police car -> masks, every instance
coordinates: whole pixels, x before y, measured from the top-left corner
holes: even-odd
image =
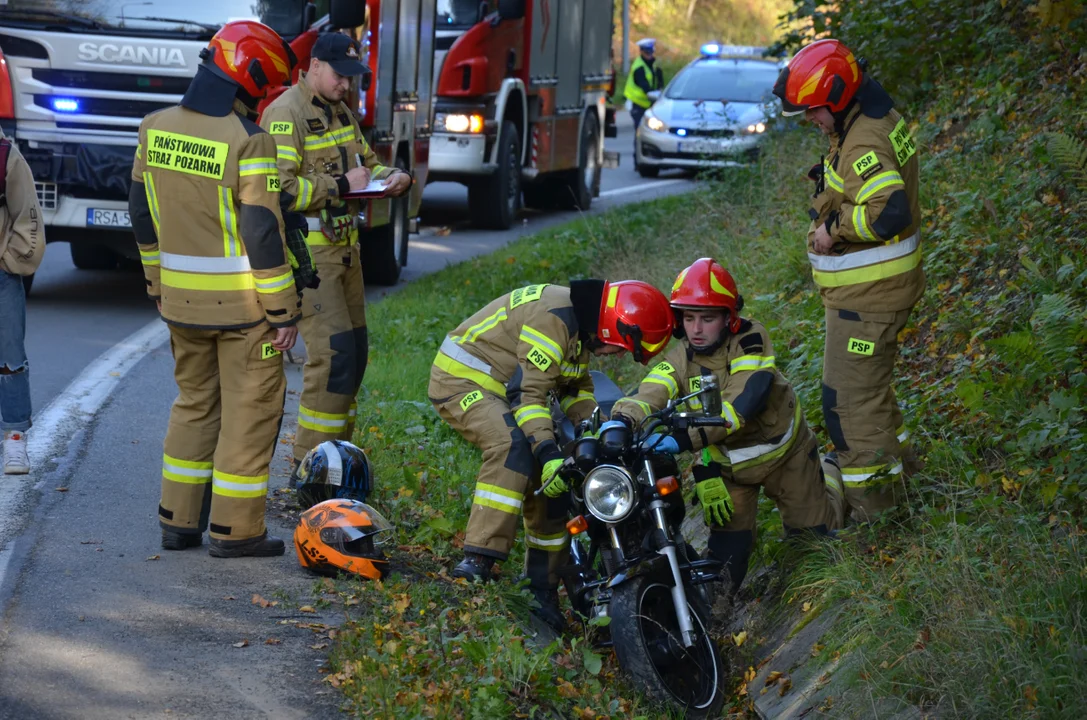
[[[765,48],[728,46],[709,43],[702,46],[700,56],[683,68],[662,91],[649,93],[654,105],[645,114],[636,132],[636,166],[642,177],[655,177],[662,168],[684,168],[697,169],[729,166],[757,157],[758,145],[780,116],[780,102],[772,94],[773,85],[784,63],[764,56]]]

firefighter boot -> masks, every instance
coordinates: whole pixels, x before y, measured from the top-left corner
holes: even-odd
[[[209,555],[218,558],[258,557],[271,557],[283,555],[285,550],[285,545],[282,539],[268,535],[266,531],[263,536],[235,541],[222,540],[212,537],[209,544]]]
[[[556,634],[561,635],[565,629],[565,618],[559,604],[559,597],[556,589],[539,588],[530,585],[529,589],[537,607],[531,608],[531,613],[538,619],[550,627]]]
[[[729,531],[713,530],[710,535],[708,546],[710,553],[725,564],[731,580],[730,590],[733,595],[739,588],[748,571],[749,560],[754,540],[753,534],[750,530],[736,531]]]
[[[200,547],[202,544],[202,533],[185,532],[164,528],[162,528],[162,534],[161,545],[163,549],[179,551],[194,547]]]
[[[452,578],[462,578],[471,583],[476,581],[485,582],[492,580],[491,572],[495,559],[472,552],[466,552],[463,560],[451,572]]]

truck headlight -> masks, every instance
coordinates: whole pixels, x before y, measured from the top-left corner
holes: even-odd
[[[646,125],[649,129],[658,132],[664,132],[667,128],[665,123],[651,114],[647,113],[645,119]]]
[[[627,516],[634,507],[635,491],[633,480],[627,471],[617,466],[601,465],[589,473],[583,487],[585,505],[592,515],[605,522],[617,522]]]
[[[435,123],[438,129],[443,131],[457,133],[468,133],[477,134],[483,132],[484,122],[483,115],[479,114],[451,113],[437,113],[435,119]]]

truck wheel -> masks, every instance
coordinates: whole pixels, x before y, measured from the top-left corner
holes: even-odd
[[[552,210],[559,204],[558,193],[555,183],[547,179],[539,179],[523,186],[524,206],[538,210]],[[565,192],[565,187],[561,187],[561,191]]]
[[[597,146],[599,142],[599,131],[598,122],[595,115],[591,114],[586,117],[582,130],[578,169],[570,173],[564,197],[565,204],[568,208],[584,211],[589,209],[593,199],[599,188],[601,169],[597,152]]]
[[[479,227],[491,229],[504,230],[510,228],[520,207],[521,193],[521,140],[516,125],[507,119],[502,125],[500,136],[500,145],[497,151],[497,168],[491,176],[477,180],[469,186],[469,211],[473,224]]]
[[[643,164],[639,164],[637,169],[640,176],[644,178],[657,178],[659,174],[659,168],[656,166],[650,166]]]
[[[391,286],[396,284],[400,276],[403,266],[407,264],[409,233],[408,215],[410,199],[410,190],[404,196],[390,200],[390,220],[387,225],[368,232],[365,237],[360,238],[361,260],[365,284],[370,285]],[[401,156],[396,159],[396,167],[407,170],[407,163]]]
[[[117,267],[117,256],[112,251],[100,244],[82,241],[68,242],[72,261],[76,268],[84,270],[111,270]]]

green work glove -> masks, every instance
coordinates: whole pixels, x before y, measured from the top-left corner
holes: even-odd
[[[568,487],[562,477],[557,475],[559,469],[563,463],[563,459],[557,458],[544,463],[541,478],[544,488],[543,493],[548,497],[553,499],[559,497],[568,491]]]
[[[723,480],[718,477],[696,483],[695,488],[699,501],[702,505],[707,525],[725,526],[733,514],[733,502]]]

